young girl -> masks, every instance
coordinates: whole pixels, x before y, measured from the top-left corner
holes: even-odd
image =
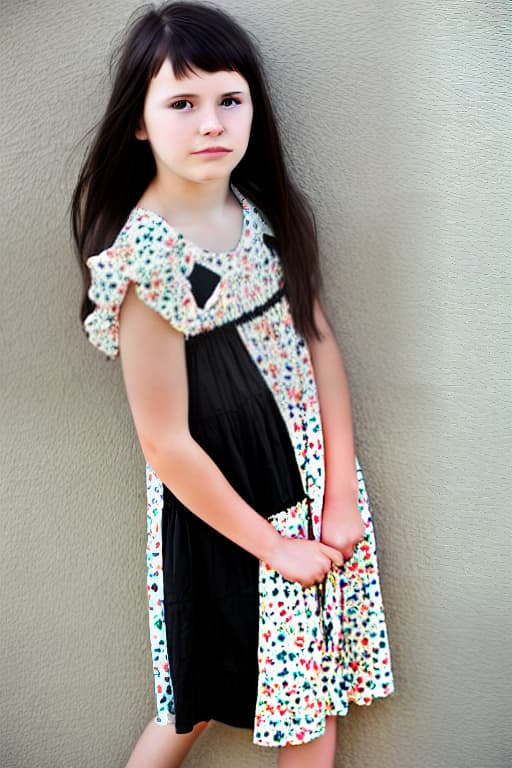
[[[350,701],[365,705],[394,691],[372,522],[362,472],[354,452],[349,392],[339,349],[318,299],[320,284],[317,240],[312,212],[289,176],[259,57],[252,40],[230,16],[210,5],[178,2],[145,11],[131,26],[119,59],[110,100],[82,169],[72,202],[74,235],[82,261],[86,291],[81,314],[89,340],[110,358],[120,358],[128,400],[147,467],[147,585],[157,716],[148,724],[128,762],[129,768],[170,768],[180,765],[193,742],[211,720],[253,730],[254,744],[279,747],[279,766],[334,766],[336,716],[345,715]]]

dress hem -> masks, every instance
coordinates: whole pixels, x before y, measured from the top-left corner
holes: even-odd
[[[375,692],[370,696],[349,696],[347,706],[341,711],[329,712],[327,707],[322,720],[310,730],[302,730],[296,738],[284,741],[277,741],[261,736],[253,736],[252,743],[257,746],[279,748],[289,746],[297,746],[308,743],[322,736],[325,731],[325,717],[344,717],[348,715],[350,710],[350,704],[355,704],[359,706],[368,706],[376,700],[386,698],[395,693],[394,684],[389,684],[386,691]],[[199,720],[187,731],[180,730],[179,733],[190,733],[199,722],[217,722],[227,726],[245,730],[254,730],[253,725],[243,725],[225,721],[214,717],[206,717]],[[166,721],[158,715],[153,718],[153,722],[160,726],[175,725],[175,717],[174,713],[168,713]]]
[[[290,738],[285,741],[278,741],[255,735],[253,737],[252,743],[261,747],[274,747],[297,746],[308,743],[322,736],[325,731],[325,718],[331,716],[340,717],[344,717],[348,715],[350,710],[349,704],[355,704],[359,706],[368,706],[377,699],[387,698],[395,692],[394,685],[390,683],[385,691],[375,692],[370,696],[349,696],[346,707],[341,711],[335,711],[329,712],[327,706],[323,718],[317,722],[316,727],[312,723],[309,729],[305,728],[297,732],[296,738]],[[262,730],[260,725],[259,732]]]

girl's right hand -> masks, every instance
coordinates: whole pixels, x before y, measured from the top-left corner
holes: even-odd
[[[301,583],[305,588],[323,581],[333,563],[340,567],[344,562],[342,554],[334,548],[315,540],[293,538],[280,536],[280,540],[268,564],[280,573],[284,578]]]

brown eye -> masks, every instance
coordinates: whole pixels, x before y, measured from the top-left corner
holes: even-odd
[[[170,105],[172,109],[181,110],[183,110],[184,106],[191,103],[187,100],[183,99],[182,100],[178,100],[174,102]]]
[[[230,107],[241,103],[240,100],[239,100],[234,97],[227,97],[223,99],[221,103],[222,105]],[[229,104],[225,104],[225,102],[233,102]]]

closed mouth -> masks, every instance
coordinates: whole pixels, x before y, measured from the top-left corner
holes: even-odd
[[[194,152],[191,154],[198,154],[214,152],[231,152],[232,150],[222,147],[210,147],[205,149]]]

